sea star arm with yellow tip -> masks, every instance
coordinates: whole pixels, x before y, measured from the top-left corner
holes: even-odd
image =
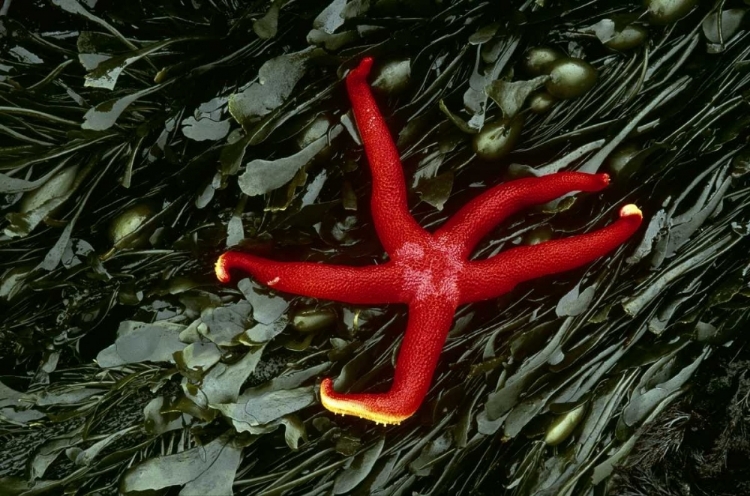
[[[221,282],[230,282],[231,272],[236,270],[250,274],[253,278],[270,287],[277,290],[310,297],[335,300],[353,304],[368,304],[401,303],[401,282],[400,271],[391,262],[380,265],[356,267],[305,262],[280,262],[242,252],[229,251],[221,255],[216,263],[215,272]]]
[[[625,242],[640,227],[643,213],[633,204],[622,207],[619,219],[614,223],[593,232],[545,242],[537,245],[512,248],[488,259],[469,262],[461,275],[461,303],[469,303],[494,298],[510,291],[519,283],[548,275],[564,272],[583,266],[612,251]]]
[[[427,393],[445,341],[451,326],[456,307],[442,298],[433,297],[410,304],[407,328],[398,355],[393,383],[387,393],[338,393],[334,391],[332,379],[326,377],[321,384],[321,399],[324,407],[335,413],[356,416],[380,423],[389,424],[398,424],[416,412]]]

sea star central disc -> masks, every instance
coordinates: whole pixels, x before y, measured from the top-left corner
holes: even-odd
[[[540,177],[514,180],[489,189],[467,204],[434,233],[427,232],[414,220],[408,209],[406,188],[399,154],[376,104],[366,80],[373,62],[371,58],[366,58],[346,77],[346,85],[372,174],[372,213],[377,234],[390,258],[386,264],[364,267],[353,267],[301,262],[279,262],[236,251],[225,252],[216,262],[216,274],[220,281],[229,282],[231,272],[236,269],[250,273],[255,279],[279,291],[355,304],[403,303],[409,306],[409,318],[406,332],[398,355],[393,384],[388,392],[344,394],[335,392],[330,378],[323,379],[320,390],[323,406],[334,413],[357,416],[381,423],[399,423],[416,412],[427,393],[456,309],[459,305],[498,297],[524,281],[577,268],[613,250],[628,239],[639,227],[643,215],[635,205],[623,206],[618,221],[598,231],[531,246],[516,247],[485,260],[473,261],[468,259],[476,244],[497,224],[514,213],[529,206],[548,202],[573,191],[597,192],[609,184],[608,175],[563,172]]]

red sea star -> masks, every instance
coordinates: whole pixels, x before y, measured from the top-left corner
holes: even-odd
[[[627,205],[620,210],[620,220],[598,231],[531,246],[516,247],[485,260],[471,261],[467,259],[475,246],[495,225],[517,211],[532,205],[548,202],[572,191],[598,192],[609,184],[608,175],[565,172],[534,178],[519,179],[493,187],[466,205],[433,234],[427,232],[410,216],[403,173],[399,155],[366,81],[374,60],[366,58],[346,77],[346,85],[372,174],[372,213],[377,234],[391,260],[381,265],[354,267],[310,263],[278,262],[239,252],[227,251],[216,262],[216,274],[220,281],[227,283],[234,268],[250,273],[254,278],[277,290],[318,298],[357,304],[404,303],[409,307],[408,325],[398,356],[392,388],[386,393],[343,394],[335,392],[330,378],[323,379],[320,390],[323,406],[334,413],[359,416],[376,422],[399,423],[416,412],[426,395],[455,311],[459,305],[497,297],[511,290],[520,282],[577,268],[609,252],[627,240],[639,227],[643,215],[635,205]]]

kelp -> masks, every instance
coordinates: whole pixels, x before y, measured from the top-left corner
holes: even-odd
[[[747,473],[722,461],[744,459],[748,451],[740,420],[746,413],[747,380],[739,365],[747,362],[750,209],[748,112],[750,48],[745,2],[587,2],[511,2],[343,0],[237,2],[233,0],[133,2],[96,0],[6,1],[0,14],[0,326],[0,494],[110,493],[249,494],[652,494],[662,491],[747,488]],[[426,402],[414,417],[395,427],[331,415],[317,401],[320,377],[334,376],[338,390],[381,391],[388,387],[406,318],[399,306],[356,307],[273,292],[249,279],[224,287],[212,276],[215,258],[229,246],[281,259],[361,265],[384,260],[368,213],[369,173],[341,80],[365,54],[376,58],[375,93],[402,154],[413,213],[422,225],[434,228],[484,188],[512,178],[568,170],[611,173],[613,185],[601,194],[570,196],[511,219],[484,240],[474,257],[487,257],[513,246],[585,232],[611,222],[622,203],[637,203],[647,217],[637,239],[584,269],[522,285],[500,299],[459,309]],[[547,75],[540,53],[595,71],[596,85],[561,93],[561,74]]]

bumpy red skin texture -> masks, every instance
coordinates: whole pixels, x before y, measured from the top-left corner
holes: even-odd
[[[532,246],[516,247],[481,262],[467,260],[476,245],[497,223],[528,206],[548,202],[572,191],[596,192],[609,185],[608,175],[563,172],[536,178],[519,179],[492,188],[475,198],[434,233],[426,232],[410,215],[400,157],[366,81],[373,61],[366,57],[347,77],[346,84],[357,124],[373,176],[372,212],[377,233],[390,259],[386,264],[366,267],[352,267],[310,263],[278,262],[239,252],[227,252],[217,260],[216,273],[221,282],[229,282],[231,272],[237,270],[248,273],[261,282],[277,290],[313,297],[355,304],[403,303],[409,306],[408,326],[399,352],[392,387],[387,393],[344,394],[335,392],[332,381],[326,377],[321,384],[321,396],[324,407],[336,413],[355,415],[381,423],[398,423],[416,412],[427,393],[456,308],[462,304],[493,298],[508,292],[523,281],[580,267],[615,249],[637,230],[642,220],[641,212],[633,205],[624,206],[616,222],[598,231]]]

